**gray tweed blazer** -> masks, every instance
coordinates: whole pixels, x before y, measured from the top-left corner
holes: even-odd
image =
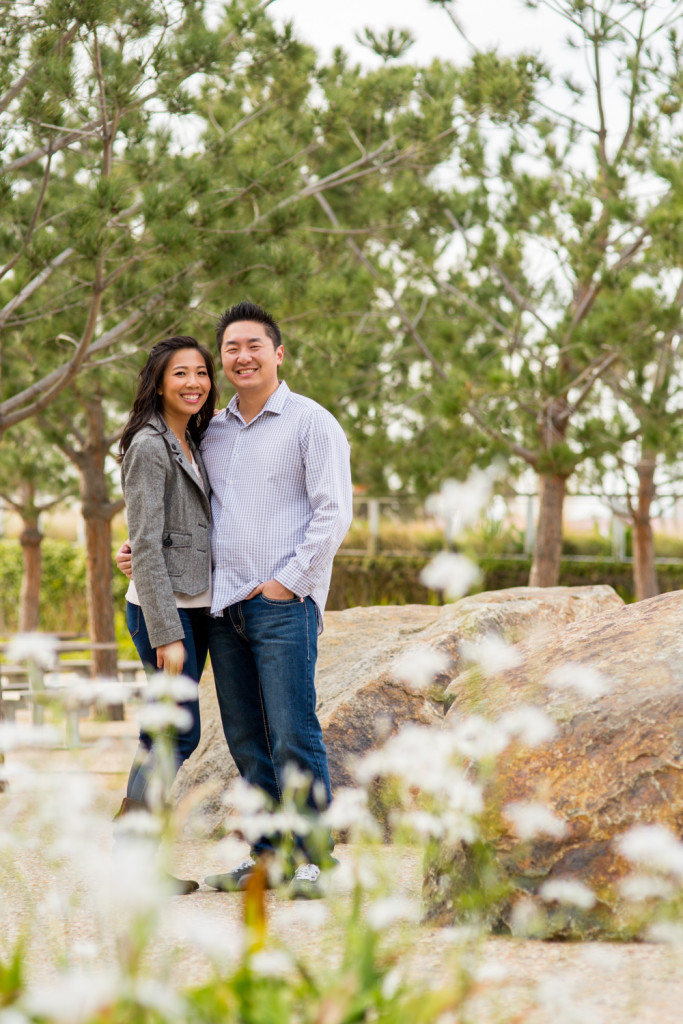
[[[203,490],[177,439],[161,417],[156,417],[135,435],[121,465],[121,483],[125,500],[132,557],[132,574],[153,648],[184,638],[184,632],[176,606],[174,591],[194,596],[209,588],[211,573],[209,482],[201,457],[191,442],[192,449],[204,483]]]

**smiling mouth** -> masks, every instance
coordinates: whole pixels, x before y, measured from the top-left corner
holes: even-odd
[[[187,394],[181,396],[184,400],[193,403],[199,402],[201,395],[197,394]]]

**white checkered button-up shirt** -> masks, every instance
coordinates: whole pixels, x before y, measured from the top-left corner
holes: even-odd
[[[247,424],[240,415],[237,395],[211,422],[202,441],[201,450],[212,488],[213,615],[220,614],[225,608],[245,599],[259,584],[273,578],[299,597],[311,596],[317,606],[319,627],[322,631],[322,615],[329,588],[333,558],[352,521],[352,493],[348,442],[337,420],[319,404],[290,390],[282,381],[258,415]]]

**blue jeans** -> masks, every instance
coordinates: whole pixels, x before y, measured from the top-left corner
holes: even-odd
[[[330,802],[331,796],[327,755],[320,724],[315,712],[316,698],[314,677],[317,654],[317,621],[315,605],[311,598],[276,601],[258,595],[225,609],[222,617],[209,619],[209,645],[223,729],[231,753],[242,778],[262,789],[276,802],[281,800],[284,770],[290,763],[310,776],[312,787],[309,803],[314,810]],[[264,837],[254,844],[253,850],[257,855],[272,848],[272,838]]]
[[[178,612],[185,634],[182,642],[186,652],[183,674],[198,683],[204,668],[208,651],[208,617],[202,609],[189,609],[179,608]],[[154,768],[154,746],[152,738],[141,730],[138,750],[130,772],[127,789],[127,797],[144,803],[148,784]],[[201,729],[198,698],[178,704],[190,713],[192,720],[191,728],[181,733],[173,733],[166,738],[171,748],[175,764],[175,772],[196,748],[199,742]],[[139,606],[126,602],[126,612],[128,629],[146,671],[151,672],[157,671],[156,651],[151,645],[142,609]]]

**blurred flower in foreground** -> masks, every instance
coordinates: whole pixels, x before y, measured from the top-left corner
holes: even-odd
[[[183,675],[172,676],[166,673],[159,672],[154,674],[150,679],[144,692],[146,697],[157,700],[165,698],[177,702],[193,700],[197,698],[197,683]]]
[[[443,591],[447,597],[456,599],[464,596],[481,578],[480,570],[471,560],[464,555],[446,552],[441,552],[425,566],[420,575],[420,580],[423,584],[431,589]]]
[[[355,831],[362,831],[371,835],[377,833],[378,825],[368,808],[368,796],[365,790],[349,787],[343,787],[336,790],[331,805],[321,814],[321,822],[331,829],[340,830],[351,829]]]
[[[249,963],[253,972],[265,977],[284,978],[290,974],[296,966],[291,956],[284,950],[269,949],[257,951],[250,958]]]
[[[31,661],[44,668],[51,668],[55,663],[57,655],[57,639],[53,635],[36,632],[18,633],[10,640],[7,650],[7,660],[11,662],[18,662]]]
[[[494,482],[501,476],[502,467],[496,463],[484,470],[475,468],[464,482],[451,479],[444,481],[438,493],[430,496],[424,504],[428,513],[446,520],[454,520],[461,529],[475,523],[491,500]]]
[[[392,663],[391,671],[394,678],[404,681],[416,689],[423,689],[429,686],[437,675],[446,671],[452,663],[450,657],[444,652],[427,645],[422,645],[409,648]]]
[[[533,747],[538,746],[553,739],[557,733],[557,725],[544,711],[534,705],[522,705],[501,715],[498,721],[499,725],[512,737],[524,745]]]
[[[599,697],[609,692],[611,684],[607,677],[591,666],[579,663],[567,663],[552,670],[545,681],[549,688],[559,690],[573,690],[581,696],[590,699]]]
[[[170,727],[182,732],[186,731],[192,726],[192,717],[187,709],[167,703],[154,703],[141,708],[138,713],[139,727],[147,733],[158,733]]]
[[[475,664],[487,675],[494,675],[515,667],[521,663],[521,657],[518,651],[496,634],[487,634],[476,642],[464,641],[460,644],[459,651],[465,661]]]
[[[651,941],[659,943],[667,943],[673,945],[683,945],[683,924],[672,921],[657,921],[649,929],[647,933],[647,938]]]
[[[8,722],[0,722],[0,752],[4,752],[35,747],[49,747],[58,745],[61,739],[59,731],[51,726],[33,726]]]
[[[578,880],[570,878],[559,878],[546,881],[539,889],[539,895],[547,902],[556,901],[565,905],[572,905],[585,910],[591,909],[596,904],[596,896],[590,888]]]
[[[543,834],[559,839],[567,834],[567,824],[544,804],[539,802],[512,802],[503,808],[504,815],[510,821],[515,832],[522,841],[529,840]]]
[[[622,857],[652,870],[672,874],[683,880],[683,845],[669,829],[659,824],[651,825],[636,825],[615,840],[615,844]]]
[[[420,909],[419,904],[405,896],[399,896],[386,897],[376,900],[368,906],[367,917],[367,922],[372,929],[380,932],[399,921],[418,921],[420,916]]]
[[[57,979],[42,986],[35,986],[28,992],[24,1000],[25,1008],[32,1017],[46,1018],[57,1024],[84,1024],[93,1018],[96,1013],[102,1012],[115,1000],[117,986],[115,976],[109,972],[98,972],[92,969],[77,969],[61,974]]]
[[[668,900],[674,898],[677,892],[676,887],[668,880],[659,876],[644,874],[633,874],[621,880],[619,886],[622,897],[629,902],[642,902],[654,899]]]

